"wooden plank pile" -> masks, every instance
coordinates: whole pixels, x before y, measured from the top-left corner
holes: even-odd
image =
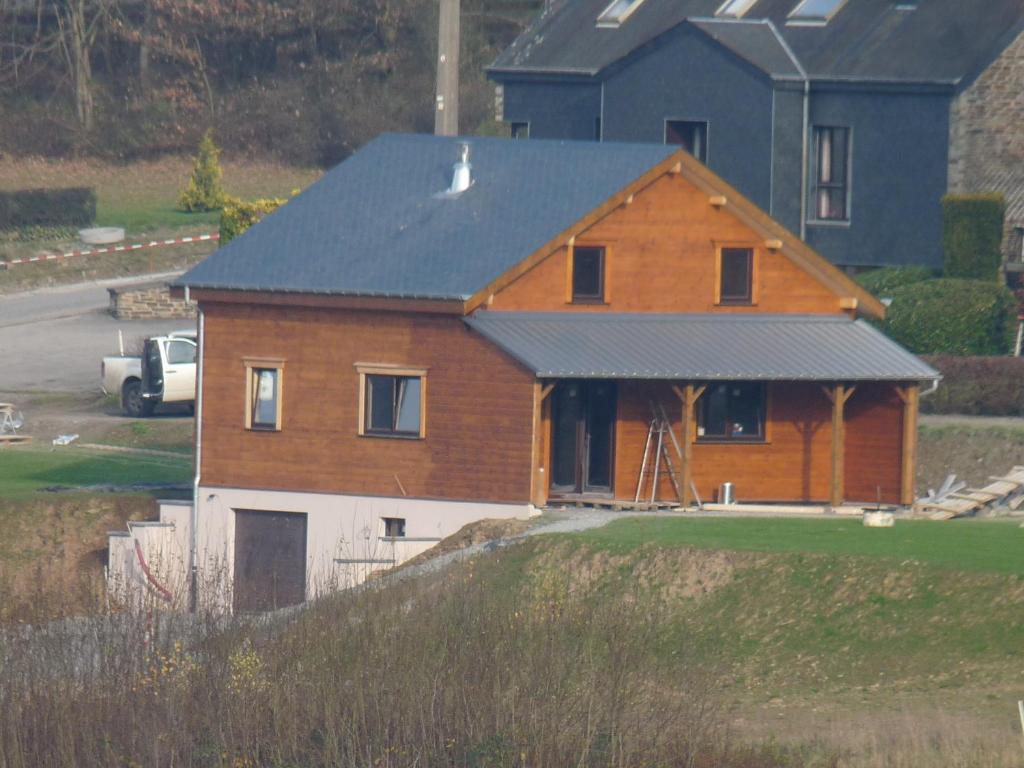
[[[1016,511],[1024,502],[1024,466],[1015,466],[1004,476],[989,478],[992,482],[981,488],[968,488],[964,482],[957,482],[954,474],[950,475],[938,491],[929,490],[929,494],[917,500],[914,506],[915,511],[925,514],[932,520],[946,520],[962,517],[976,515],[984,510],[999,507],[1007,507]]]

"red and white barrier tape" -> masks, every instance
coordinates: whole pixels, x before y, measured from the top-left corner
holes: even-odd
[[[79,250],[56,254],[46,254],[0,262],[0,270],[16,265],[39,262],[53,261],[75,257],[97,255],[109,253],[126,252],[152,248],[219,240],[219,233],[197,235],[173,239],[156,240],[145,243],[84,250]]]

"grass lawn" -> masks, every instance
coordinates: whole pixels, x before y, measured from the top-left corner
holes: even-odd
[[[942,522],[901,520],[891,529],[865,528],[859,519],[821,520],[817,519],[661,518],[651,519],[637,518],[614,522],[604,527],[577,535],[584,541],[614,552],[626,552],[645,544],[672,547],[694,546],[699,548],[767,552],[807,553],[862,556],[925,563],[955,570],[1024,575],[1024,529],[1019,528],[1020,521],[993,520]]]
[[[219,212],[189,214],[178,210],[177,199],[191,172],[192,160],[184,156],[126,164],[111,164],[90,160],[0,159],[0,189],[81,186],[95,187],[97,195],[97,226],[123,226],[131,236],[161,230],[187,229],[198,232],[216,229]],[[228,193],[243,198],[270,197],[289,197],[294,190],[306,187],[321,175],[320,170],[296,168],[268,162],[222,160],[224,186]]]
[[[11,447],[3,449],[0,455],[0,498],[26,497],[43,488],[54,486],[74,488],[101,485],[130,485],[138,483],[167,484],[187,483],[192,476],[191,457],[176,458],[113,454],[73,447],[53,451],[31,447]]]

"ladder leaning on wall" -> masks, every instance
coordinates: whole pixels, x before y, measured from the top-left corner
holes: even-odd
[[[678,456],[682,457],[682,450],[663,406],[652,401],[650,405],[652,414],[647,437],[634,501],[639,502],[642,496],[647,496],[646,490],[648,478],[650,482],[649,502],[654,503],[656,499],[661,466],[664,462],[665,470],[678,497],[680,493],[679,481],[666,438],[667,434]]]

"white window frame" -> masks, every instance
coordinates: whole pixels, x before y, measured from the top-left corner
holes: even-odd
[[[621,4],[622,0],[612,0],[606,8],[599,14],[596,24],[599,27],[617,28],[628,19],[631,14],[645,1],[643,0],[634,0],[619,13],[613,16],[611,14],[614,8]]]
[[[813,124],[809,133],[810,145],[809,150],[811,161],[808,165],[807,212],[806,223],[810,225],[849,227],[852,221],[853,209],[853,153],[854,131],[852,126],[832,124]],[[845,129],[847,133],[845,197],[845,219],[823,218],[818,217],[817,197],[819,166],[818,129]]]
[[[806,16],[801,14],[801,9],[813,0],[801,0],[801,2],[788,14],[786,24],[793,26],[825,26],[845,5],[848,0],[837,0],[836,4],[829,13],[823,16]]]
[[[744,17],[759,0],[726,0],[715,13],[716,17],[740,19]],[[740,10],[727,11],[728,7],[738,5]]]

